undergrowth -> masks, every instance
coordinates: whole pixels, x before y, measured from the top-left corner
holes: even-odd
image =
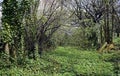
[[[68,47],[58,47],[58,48],[52,51],[46,52],[44,52],[41,58],[37,58],[37,60],[27,59],[25,59],[24,64],[18,65],[14,64],[8,65],[11,67],[6,67],[6,64],[1,64],[4,62],[0,61],[0,76],[116,76],[115,72],[114,71],[114,63],[109,61],[113,54],[114,53],[108,54],[99,54],[98,52],[94,51],[79,50],[74,48]]]

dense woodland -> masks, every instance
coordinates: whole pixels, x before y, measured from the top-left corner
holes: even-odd
[[[2,13],[0,29],[0,76],[119,76],[120,74],[120,0],[4,0],[0,4],[2,8],[1,11]]]

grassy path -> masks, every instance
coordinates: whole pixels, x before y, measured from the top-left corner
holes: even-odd
[[[82,75],[86,76],[86,75],[90,76],[89,75],[105,76],[109,76],[114,74],[113,71],[113,67],[111,63],[109,62],[105,62],[104,60],[106,56],[108,57],[112,55],[110,54],[108,54],[102,55],[94,51],[83,51],[77,50],[73,48],[69,47],[60,47],[55,50],[55,51],[48,53],[48,59],[50,59],[55,60],[53,61],[57,63],[56,66],[57,64],[61,65],[58,70],[56,70],[59,74],[59,72],[63,74],[69,74],[65,76],[74,76],[78,75],[78,76]]]
[[[1,71],[0,69],[0,76],[7,76],[5,75],[12,76],[43,76],[115,76],[114,73],[114,68],[112,63],[104,61],[106,60],[108,56],[109,57],[113,54],[106,54],[102,55],[98,53],[95,51],[90,51],[78,50],[74,48],[68,47],[59,47],[53,51],[47,52],[49,53],[44,53],[42,57],[39,59],[35,61],[33,60],[27,60],[24,62],[28,63],[21,67],[13,67],[9,69],[5,68],[4,67]]]

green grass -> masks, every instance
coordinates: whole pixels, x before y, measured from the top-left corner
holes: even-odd
[[[0,76],[115,76],[114,71],[114,67],[112,62],[105,61],[110,57],[113,55],[111,54],[100,54],[95,51],[78,50],[74,48],[68,47],[59,47],[54,50],[55,51],[50,51],[46,53],[44,53],[42,57],[36,60],[32,60],[26,59],[26,64],[22,66],[21,65],[17,66],[13,66],[9,68],[2,68],[0,71]]]

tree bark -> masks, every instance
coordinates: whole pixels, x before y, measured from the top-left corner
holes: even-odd
[[[111,36],[111,41],[113,44],[113,39],[114,31],[113,33],[114,23],[114,5],[113,7],[114,1],[112,0],[112,23]]]
[[[104,30],[105,42],[108,42],[106,43],[111,44],[112,42],[111,36],[109,35],[111,35],[110,30],[110,26],[109,22],[110,24],[109,19],[109,5],[110,4],[106,3],[106,8],[104,21],[105,23],[104,27],[105,25]]]
[[[10,52],[9,45],[7,42],[5,45],[5,51],[4,49],[5,53],[6,55],[7,53],[7,59],[5,60],[9,61]]]

